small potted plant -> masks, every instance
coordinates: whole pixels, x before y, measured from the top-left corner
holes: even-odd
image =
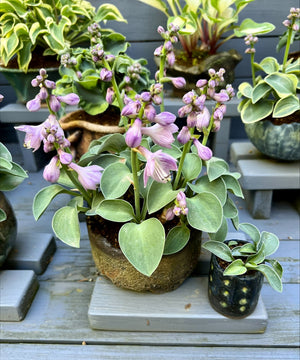
[[[25,147],[36,149],[42,145],[46,152],[56,150],[55,154],[44,170],[44,178],[54,184],[40,190],[33,200],[33,215],[38,221],[56,195],[67,193],[73,198],[53,215],[52,225],[55,235],[70,246],[80,247],[80,229],[78,215],[81,211],[86,215],[88,231],[94,260],[99,270],[118,286],[138,291],[162,292],[175,289],[189,276],[197,264],[201,243],[201,231],[207,232],[212,239],[223,241],[227,233],[227,219],[231,219],[237,226],[237,208],[228,193],[243,197],[238,180],[240,174],[229,171],[229,165],[222,159],[216,158],[207,144],[210,132],[219,130],[226,108],[226,104],[235,94],[230,84],[220,91],[215,90],[223,80],[224,69],[209,71],[210,80],[199,79],[194,89],[183,96],[183,105],[179,110],[179,117],[186,117],[186,124],[180,131],[175,124],[176,115],[163,109],[164,82],[171,81],[177,85],[183,84],[182,78],[165,77],[164,66],[166,58],[161,56],[161,65],[155,84],[150,85],[149,90],[137,94],[133,100],[128,96],[122,97],[117,86],[113,80],[113,89],[121,111],[121,125],[124,129],[124,133],[109,134],[91,142],[88,151],[76,162],[69,149],[70,144],[60,126],[57,113],[61,102],[79,101],[79,96],[71,93],[61,97],[51,94],[52,87],[47,78],[45,71],[41,70],[39,81],[40,94],[49,106],[50,114],[43,124],[36,126],[21,126],[16,129],[26,132]],[[169,37],[177,36],[177,26],[169,25]],[[37,99],[27,105],[29,110],[34,110]],[[207,106],[207,99],[213,102],[211,110]],[[169,39],[165,39],[164,46],[168,46]]]
[[[102,29],[95,23],[88,27],[90,47],[85,49],[80,47],[71,49],[61,56],[61,65],[60,70],[61,78],[56,84],[55,94],[62,96],[72,93],[76,93],[80,99],[79,105],[80,109],[66,114],[60,121],[62,128],[69,133],[72,144],[76,149],[78,158],[85,153],[91,141],[103,135],[116,132],[124,133],[124,127],[119,127],[120,119],[120,104],[125,96],[132,98],[139,92],[148,88],[151,82],[149,78],[150,72],[145,66],[148,62],[144,59],[133,59],[126,54],[128,43],[123,35],[106,29]],[[117,87],[117,92],[113,89]]]
[[[4,193],[6,191],[10,191],[16,188],[24,179],[28,177],[26,173],[18,163],[13,162],[12,157],[8,149],[0,141],[0,267],[1,267],[15,242],[17,233],[17,221],[13,209],[10,204]],[[3,99],[2,95],[0,95],[0,101]]]
[[[275,159],[286,160],[300,160],[300,145],[299,141],[300,131],[300,103],[298,94],[300,81],[300,59],[292,59],[288,60],[289,49],[293,39],[299,30],[300,8],[291,8],[288,17],[283,23],[287,28],[288,33],[282,65],[275,58],[270,56],[263,59],[258,63],[254,62],[255,52],[254,44],[258,41],[257,36],[259,32],[254,35],[250,33],[246,34],[245,42],[249,46],[246,51],[251,57],[252,84],[244,81],[239,87],[238,97],[243,98],[238,108],[248,136],[252,143],[264,154]],[[259,75],[255,74],[259,71]]]
[[[199,0],[193,1],[185,0],[182,5],[181,1],[163,0],[138,0],[163,12],[166,16],[168,20],[167,25],[171,23],[180,27],[179,38],[182,47],[176,50],[174,56],[169,57],[168,66],[168,74],[175,76],[184,76],[189,83],[193,84],[200,78],[209,78],[207,73],[210,68],[218,69],[221,67],[226,69],[225,80],[228,83],[232,83],[234,79],[234,67],[241,61],[242,57],[236,50],[232,49],[228,51],[219,51],[220,47],[235,36],[234,30],[239,28],[238,24],[238,17],[241,11],[250,3],[254,0],[214,1]]]
[[[54,1],[50,0],[41,1],[37,0],[17,0],[11,1],[3,0],[0,4],[0,65],[0,70],[7,78],[15,88],[19,101],[24,103],[37,94],[36,89],[27,94],[31,86],[23,86],[25,81],[29,85],[31,80],[41,67],[49,69],[51,77],[54,79],[53,75],[59,79],[57,55],[76,45],[81,44],[88,40],[87,29],[92,23],[107,20],[125,21],[116,7],[111,4],[101,4],[97,10],[87,1],[75,0]],[[29,72],[28,76],[23,75]]]
[[[248,316],[255,310],[263,283],[264,276],[275,291],[282,292],[282,268],[280,264],[277,260],[267,258],[276,251],[279,245],[279,240],[277,236],[269,232],[260,232],[253,224],[243,223],[238,225],[238,229],[244,231],[251,237],[251,241],[232,240],[224,242],[210,240],[203,244],[203,248],[210,251],[212,254],[209,273],[208,292],[208,297],[211,304],[214,309],[223,315],[234,318],[242,318]]]

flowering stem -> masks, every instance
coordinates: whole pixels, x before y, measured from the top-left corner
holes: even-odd
[[[176,176],[174,181],[173,188],[175,190],[177,189],[179,181],[181,176],[182,170],[184,164],[184,160],[186,156],[186,154],[189,152],[192,142],[190,139],[184,146],[182,154],[180,160]]]
[[[136,218],[139,223],[141,219],[140,209],[140,205],[139,188],[139,182],[137,174],[138,167],[137,164],[138,163],[137,152],[133,149],[131,149],[131,162],[133,179],[134,191],[135,206]]]
[[[208,139],[210,133],[213,125],[214,121],[213,115],[211,115],[210,121],[209,125],[207,129],[203,129],[204,137],[202,143],[202,145],[206,146]],[[213,109],[215,110],[217,108]],[[214,110],[213,112],[214,114]]]
[[[164,76],[164,70],[166,58],[165,49],[163,46],[162,53],[160,59],[159,76],[159,83],[161,78],[162,79]],[[162,100],[160,107],[160,111],[163,112],[164,110],[164,93],[165,92],[161,91],[160,96]]]
[[[252,81],[253,87],[256,85],[255,76],[254,59],[254,53],[251,53],[251,67],[252,77]]]
[[[286,69],[286,64],[290,47],[292,36],[293,31],[292,26],[294,22],[294,20],[291,26],[288,30],[288,36],[285,50],[283,62],[283,66],[282,70],[284,74]]]

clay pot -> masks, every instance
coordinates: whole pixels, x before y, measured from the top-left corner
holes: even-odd
[[[106,276],[115,285],[119,287],[139,292],[146,292],[159,293],[168,292],[176,289],[191,275],[197,264],[200,253],[201,243],[201,231],[192,231],[190,240],[186,246],[179,252],[175,254],[164,256],[163,257],[158,267],[150,277],[145,276],[136,270],[128,261],[120,249],[112,246],[110,242],[100,235],[94,228],[96,226],[94,217],[88,217],[87,222],[88,232],[93,256],[96,266],[102,275]]]
[[[4,263],[9,253],[14,246],[17,234],[17,221],[13,209],[4,194],[0,190],[0,208],[5,212],[7,217],[5,221],[0,222],[0,267]]]
[[[212,253],[210,265],[208,288],[208,296],[211,306],[218,312],[226,317],[238,319],[249,316],[255,309],[257,305],[264,278],[263,274],[258,271],[252,271],[243,275],[235,276],[223,276],[224,269],[221,267],[217,257]]]
[[[89,146],[92,140],[94,140],[108,134],[119,133],[124,133],[124,128],[118,126],[120,119],[120,112],[116,107],[110,106],[104,113],[96,115],[90,115],[83,110],[79,110],[69,113],[60,119],[60,124],[63,130],[67,132],[69,141],[71,142],[71,147],[76,154],[76,159],[79,159],[83,154],[87,152]]]
[[[264,120],[253,123],[245,124],[245,130],[249,139],[260,152],[274,159],[290,161],[300,160],[300,122],[284,123],[276,125],[270,120]]]

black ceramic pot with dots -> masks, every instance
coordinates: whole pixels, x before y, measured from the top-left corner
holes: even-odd
[[[217,257],[212,253],[210,265],[208,288],[208,296],[211,306],[218,312],[225,316],[232,318],[243,318],[249,316],[256,308],[263,283],[264,277],[262,273],[258,271],[252,271],[249,273],[237,276],[223,276],[224,270],[219,263]]]

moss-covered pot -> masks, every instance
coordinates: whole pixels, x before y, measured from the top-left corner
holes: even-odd
[[[238,319],[249,316],[256,308],[263,283],[263,274],[257,271],[252,271],[243,275],[235,276],[223,276],[224,269],[221,267],[217,257],[212,253],[210,265],[208,288],[208,296],[211,306],[218,312],[226,317]]]
[[[15,242],[17,234],[17,221],[12,207],[7,199],[4,194],[0,190],[0,208],[5,211],[7,217],[5,221],[0,222],[0,268],[5,261]]]
[[[87,224],[92,253],[96,266],[102,275],[106,276],[115,285],[119,287],[139,292],[148,292],[159,293],[168,292],[176,289],[191,275],[197,264],[200,253],[201,245],[201,231],[192,231],[190,240],[186,246],[178,253],[171,255],[163,256],[163,257],[158,267],[150,277],[145,276],[136,270],[128,261],[119,248],[113,247],[111,243],[99,234],[99,232],[93,229],[96,225],[93,217],[87,217]]]
[[[245,124],[245,130],[250,140],[260,152],[274,159],[290,161],[300,160],[300,122],[287,123],[283,123],[280,125],[276,125],[270,120],[264,120],[249,124]]]
[[[71,146],[76,154],[77,159],[87,152],[89,146],[92,140],[94,140],[106,135],[114,133],[124,133],[124,128],[118,126],[120,119],[120,112],[116,107],[110,106],[104,113],[96,115],[90,115],[83,110],[79,110],[68,113],[60,119],[60,124],[63,130],[68,133],[68,138],[71,143]]]

